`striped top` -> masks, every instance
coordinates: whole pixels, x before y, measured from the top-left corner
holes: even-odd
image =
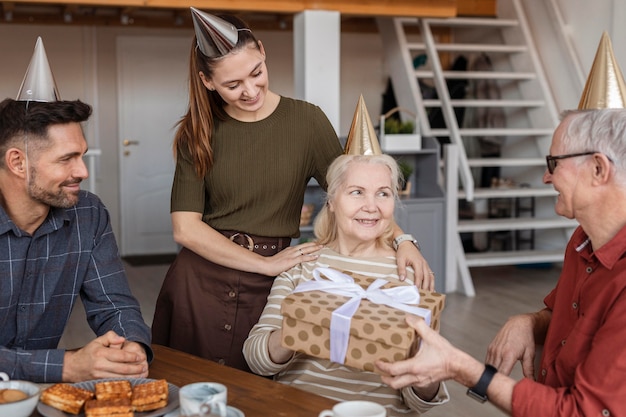
[[[360,370],[303,354],[297,352],[292,359],[284,364],[276,364],[271,361],[268,350],[268,345],[270,333],[281,328],[282,322],[280,307],[283,300],[301,282],[313,279],[313,269],[320,267],[329,267],[341,271],[347,271],[375,278],[383,278],[392,282],[398,279],[396,261],[394,257],[362,259],[346,257],[325,247],[320,252],[320,256],[316,261],[301,264],[278,276],[275,280],[265,308],[259,321],[254,327],[244,345],[244,355],[253,372],[266,376],[273,375],[276,381],[294,386],[337,401],[364,400],[375,401],[385,406],[389,417],[398,417],[417,416],[436,405],[448,402],[449,397],[445,384],[441,384],[438,394],[432,402],[426,402],[419,398],[410,387],[397,390],[385,385],[378,374]],[[411,280],[413,271],[409,270],[407,279]]]

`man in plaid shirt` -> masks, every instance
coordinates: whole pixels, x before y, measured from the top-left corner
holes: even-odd
[[[24,379],[39,382],[77,381],[111,377],[146,377],[151,356],[149,328],[143,320],[138,302],[131,293],[112,230],[108,211],[98,197],[80,189],[80,182],[89,176],[82,157],[88,149],[80,124],[91,115],[91,107],[79,101],[55,101],[43,102],[6,99],[0,103],[0,369],[14,379]],[[82,348],[71,350],[56,349],[79,294],[84,305],[88,322],[97,337]]]

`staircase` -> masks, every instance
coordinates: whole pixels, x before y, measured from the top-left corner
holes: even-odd
[[[554,214],[556,192],[542,181],[552,133],[560,120],[542,69],[519,0],[499,0],[497,18],[379,18],[377,22],[383,41],[386,62],[394,88],[397,104],[418,114],[422,135],[436,137],[443,143],[448,143],[442,163],[442,177],[447,195],[446,268],[446,292],[462,291],[469,296],[474,296],[470,269],[478,274],[478,267],[498,265],[516,265],[561,262],[566,242],[577,223]],[[499,143],[499,153],[486,155],[479,143]],[[448,70],[461,55],[469,63],[466,70]],[[480,176],[487,170],[508,181],[495,180],[490,185]],[[491,63],[490,69],[472,67],[479,57]],[[515,203],[532,202],[532,210],[514,210]],[[508,201],[510,210],[494,215],[493,205],[506,205]],[[432,126],[435,112],[440,112],[444,125]],[[415,63],[423,53],[427,57],[425,65],[416,68]],[[464,97],[459,97],[459,84],[466,84]],[[497,248],[492,244],[503,237],[506,244]],[[472,246],[475,241],[484,243],[479,250]],[[436,90],[435,98],[423,95]]]

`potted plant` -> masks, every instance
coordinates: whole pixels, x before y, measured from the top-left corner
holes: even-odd
[[[417,128],[417,120],[414,114],[405,109],[397,107],[381,115],[380,127],[381,125],[380,139],[381,147],[384,152],[412,152],[421,150],[421,135]],[[413,118],[403,120],[398,117],[389,117],[396,113],[402,112],[408,114]]]
[[[410,134],[414,133],[415,129],[415,125],[412,120],[402,121],[396,118],[389,118],[385,120],[384,132],[386,135],[393,134]]]
[[[401,159],[397,160],[399,169],[401,174],[400,183],[400,190],[399,195],[409,195],[411,190],[411,186],[410,177],[414,170],[413,166],[407,162]]]

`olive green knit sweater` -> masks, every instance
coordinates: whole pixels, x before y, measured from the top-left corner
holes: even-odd
[[[327,167],[342,151],[334,129],[320,108],[303,101],[282,97],[277,108],[267,119],[254,122],[241,122],[231,118],[225,121],[218,121],[213,134],[214,166],[204,178],[198,178],[189,159],[179,152],[171,195],[171,211],[189,211],[203,213],[203,220],[215,229],[239,231],[254,235],[273,237],[298,237],[300,214],[307,183],[312,176],[325,187],[325,176]]]

